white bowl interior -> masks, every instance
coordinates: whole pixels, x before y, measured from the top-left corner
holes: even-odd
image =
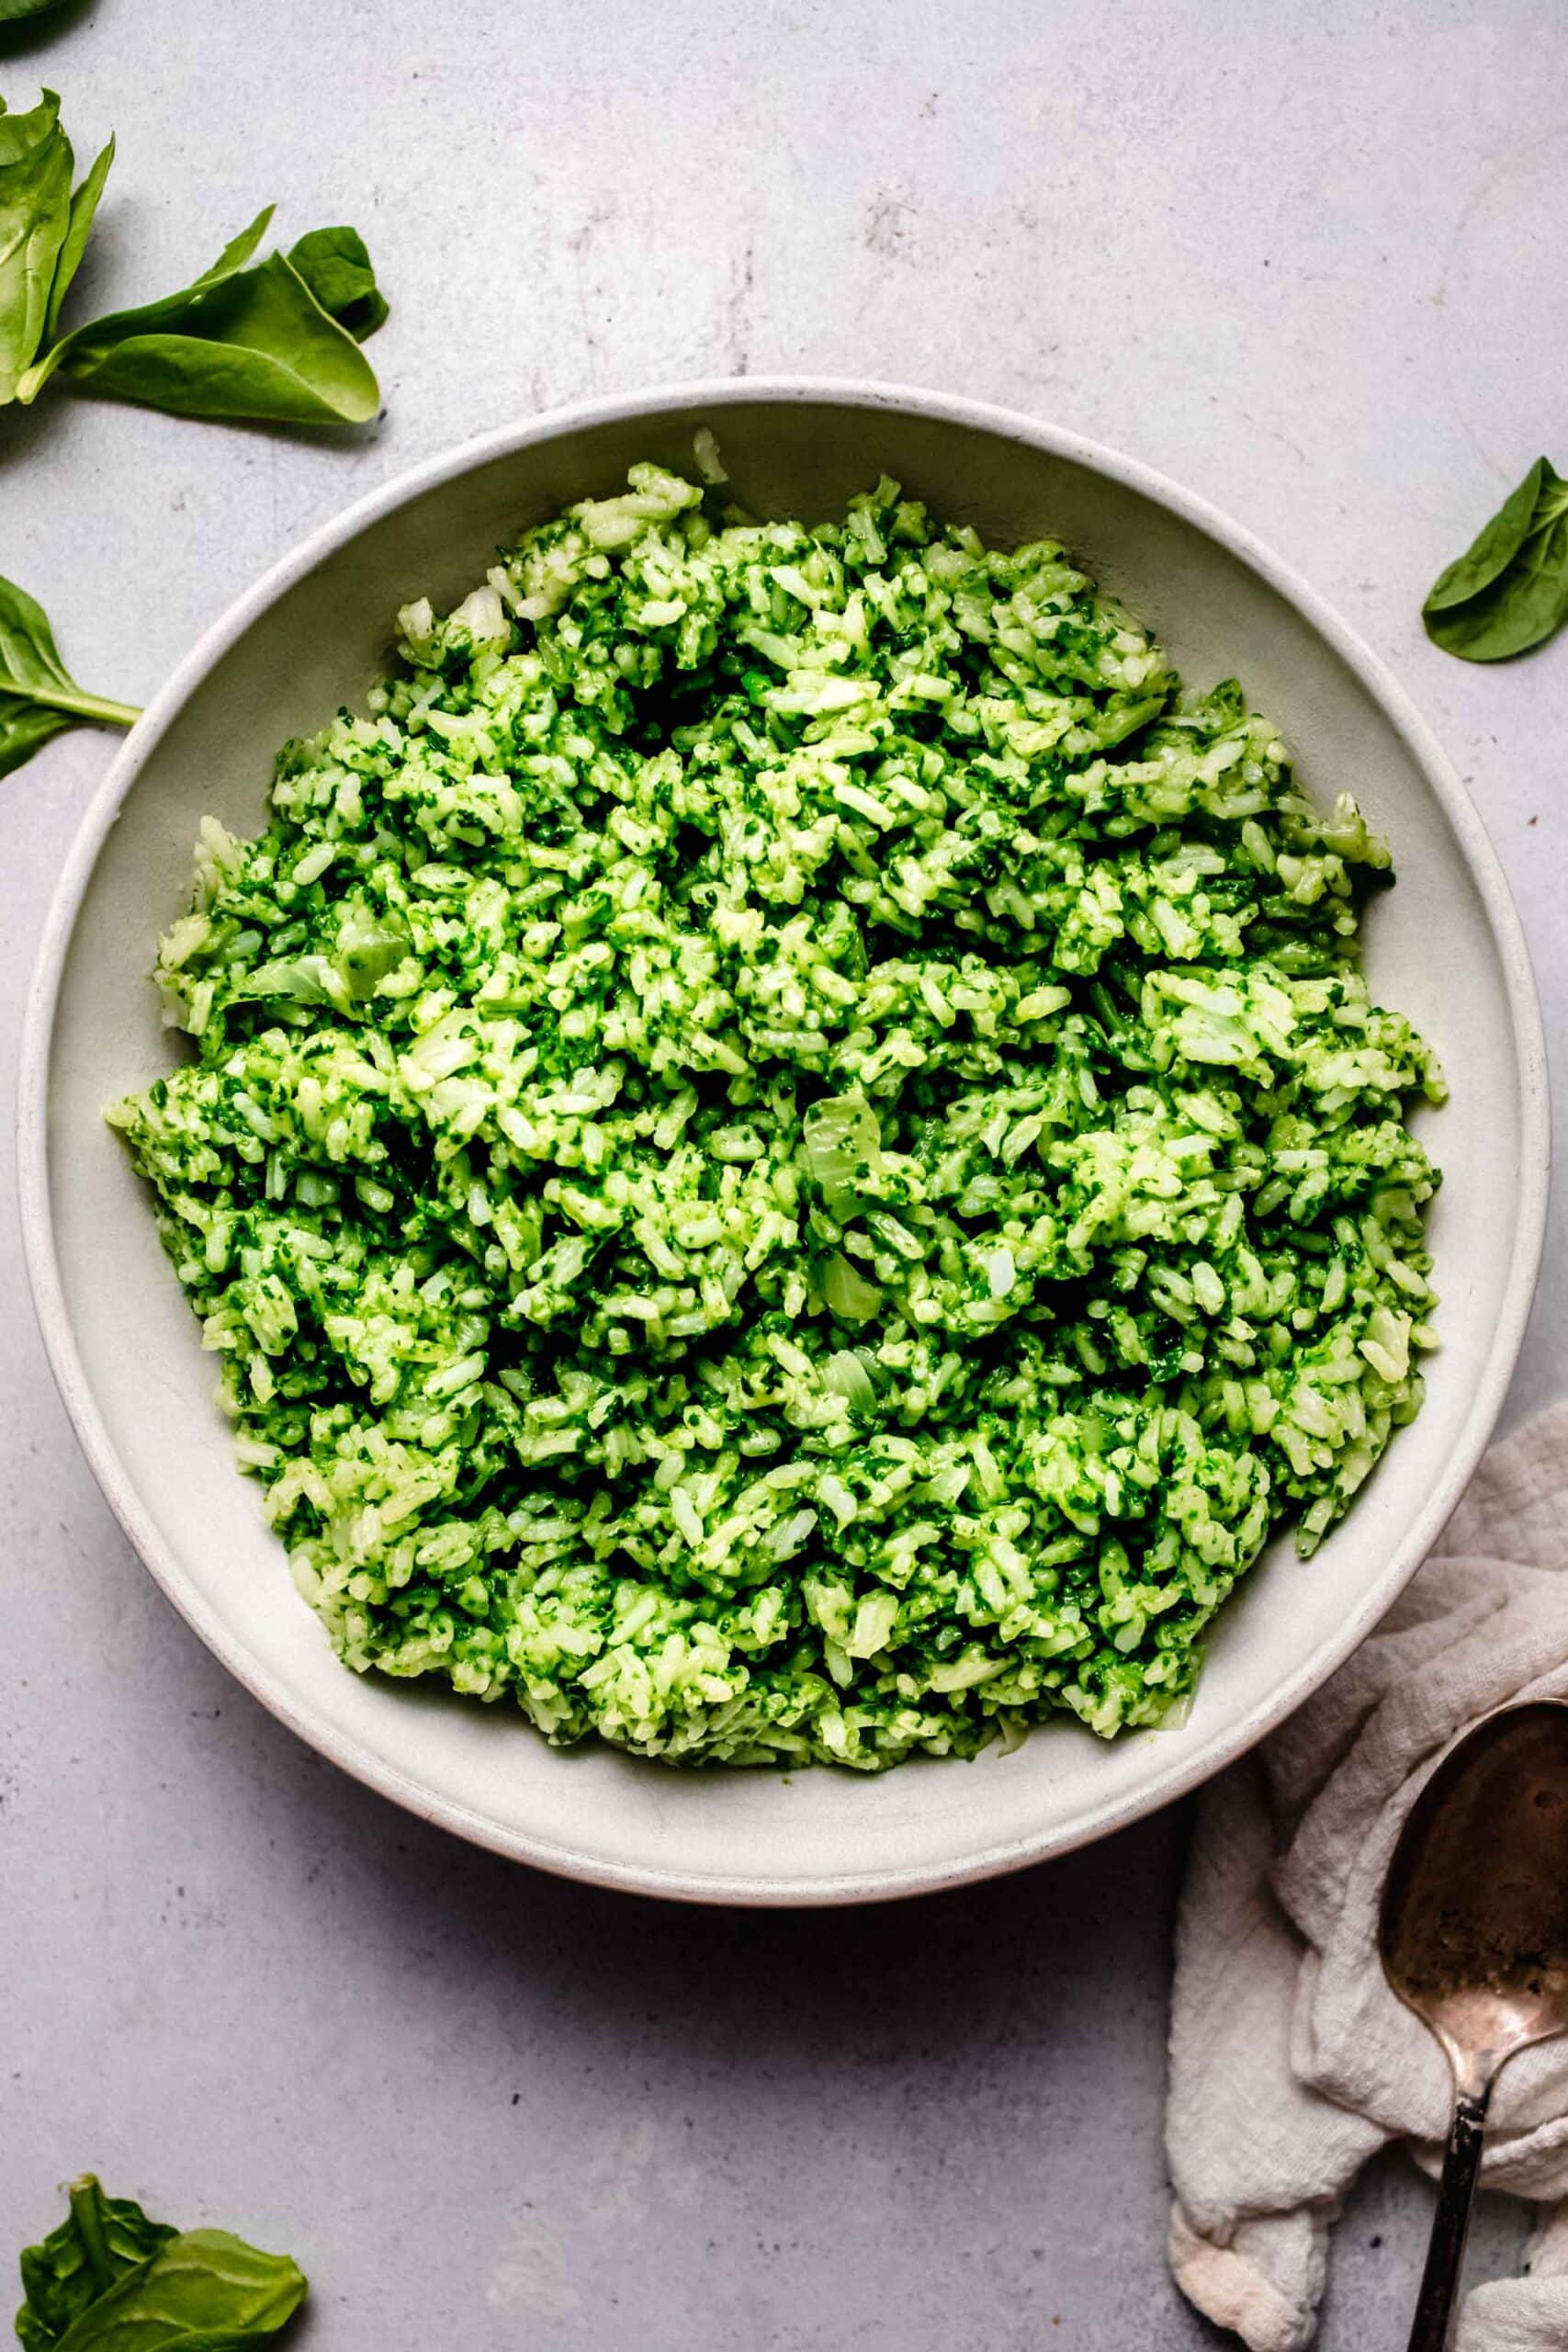
[[[605,413],[475,457],[299,566],[123,760],[124,803],[99,846],[67,942],[46,1067],[47,1153],[34,1247],[44,1319],[68,1401],[128,1530],[181,1608],[251,1688],[305,1736],[397,1798],[503,1850],[604,1882],[740,1901],[834,1900],[943,1883],[1061,1849],[1144,1812],[1210,1771],[1297,1702],[1381,1612],[1437,1532],[1485,1434],[1511,1361],[1539,1214],[1541,1148],[1528,1035],[1531,996],[1516,931],[1463,797],[1329,631],[1193,514],[1175,510],[1131,467],[934,401],[925,413],[874,399],[734,389],[629,413]],[[480,577],[495,544],[578,496],[612,490],[639,457],[688,468],[694,427],[714,423],[738,492],[757,511],[822,516],[882,471],[1002,543],[1057,533],[1160,635],[1190,682],[1234,674],[1283,729],[1308,789],[1323,798],[1349,786],[1394,845],[1399,886],[1374,905],[1367,932],[1378,995],[1407,1011],[1438,1046],[1454,1088],[1451,1105],[1420,1123],[1447,1175],[1431,1225],[1443,1304],[1427,1401],[1340,1528],[1308,1564],[1277,1542],[1221,1619],[1189,1724],[1108,1746],[1065,1724],[968,1765],[913,1763],[883,1778],[672,1771],[601,1749],[552,1752],[510,1707],[488,1709],[344,1672],[295,1589],[213,1403],[214,1370],[155,1238],[148,1204],[101,1114],[106,1102],[168,1065],[149,973],[154,933],[186,903],[197,820],[210,810],[237,829],[259,825],[274,747],[356,701],[382,663],[396,606],[418,593],[450,600]],[[46,1259],[51,1221],[60,1289]]]

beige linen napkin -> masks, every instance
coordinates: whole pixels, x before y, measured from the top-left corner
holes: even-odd
[[[1428,2171],[1439,2167],[1452,2096],[1446,2062],[1427,2032],[1386,1988],[1375,1946],[1382,1883],[1398,1831],[1415,1794],[1451,1740],[1488,1710],[1517,1697],[1568,1694],[1568,1404],[1541,1415],[1490,1452],[1437,1550],[1376,1633],[1312,1702],[1204,1793],[1179,1914],[1167,2141],[1175,2194],[1169,2253],[1179,2284],[1201,2310],[1258,2352],[1300,2352],[1314,2333],[1330,2226],[1356,2172],[1388,2139],[1404,2139]],[[1456,2352],[1563,2352],[1568,2346],[1568,2048],[1557,2042],[1523,2053],[1505,2069],[1492,2109],[1482,2179],[1543,2206],[1524,2277],[1477,2287],[1462,2311]]]

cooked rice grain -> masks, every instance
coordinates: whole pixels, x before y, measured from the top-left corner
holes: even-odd
[[[1418,1406],[1432,1304],[1422,1213],[1438,1180],[1404,1114],[1442,1080],[1411,1026],[1371,1000],[1356,957],[1359,905],[1389,861],[1348,797],[1325,812],[1297,789],[1278,735],[1231,684],[1188,696],[1156,646],[1050,541],[999,554],[882,483],[826,527],[721,516],[716,450],[705,492],[655,467],[525,537],[450,616],[408,607],[395,674],[313,740],[284,748],[260,839],[203,827],[194,907],[164,938],[157,978],[195,1056],[111,1114],[156,1194],[162,1232],[221,1368],[222,1397],[305,1593],[348,1665],[514,1699],[552,1741],[604,1737],[670,1759],[886,1766],[915,1751],[966,1754],[1063,1709],[1103,1734],[1163,1719],[1195,1682],[1202,1628],[1281,1520],[1309,1552]]]

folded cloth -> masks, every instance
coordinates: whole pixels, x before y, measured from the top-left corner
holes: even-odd
[[[1430,2034],[1388,1989],[1376,1949],[1382,1887],[1404,1815],[1443,1753],[1479,1716],[1511,1700],[1568,1691],[1568,1404],[1543,1414],[1491,1450],[1439,1544],[1381,1626],[1331,1681],[1266,1743],[1204,1792],[1179,1912],[1167,2139],[1175,2198],[1169,2251],[1178,2283],[1201,2312],[1258,2352],[1301,2352],[1314,2332],[1331,2224],[1358,2170],[1388,2140],[1402,2139],[1429,2173],[1440,2169],[1453,2094],[1447,2062]],[[1524,2275],[1474,2289],[1462,2309],[1456,2352],[1563,2352],[1568,2346],[1568,2045],[1553,2041],[1521,2054],[1504,2069],[1490,2114],[1482,2179],[1543,2206]]]

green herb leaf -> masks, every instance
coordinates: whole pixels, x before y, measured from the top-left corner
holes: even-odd
[[[17,396],[29,402],[56,370],[85,390],[186,415],[296,423],[362,423],[378,413],[380,393],[374,373],[349,333],[322,309],[289,259],[278,252],[253,267],[245,267],[272,217],[268,207],[192,285],[154,302],[94,321],[69,334],[22,378]]]
[[[362,237],[349,226],[330,227],[308,233],[291,251],[251,265],[272,216],[269,207],[192,283],[154,302],[119,311],[58,336],[62,304],[80,265],[115,153],[112,138],[73,194],[73,150],[59,122],[59,100],[47,90],[31,114],[8,116],[0,99],[0,403],[31,401],[56,372],[85,390],[182,414],[254,421],[347,424],[365,423],[379,410],[379,387],[356,345],[379,327],[389,312]]]
[[[306,234],[290,248],[288,257],[319,305],[362,344],[377,332],[389,315],[389,304],[377,284],[374,269],[362,237],[350,226],[322,228]]]
[[[0,577],[0,777],[20,766],[52,736],[82,722],[130,726],[141,713],[133,707],[90,695],[79,686],[61,660],[47,616],[36,601],[14,583]]]
[[[44,327],[45,341],[55,335],[63,300],[83,256],[101,195],[116,153],[113,135],[96,159],[82,185],[72,194],[67,231],[56,264]]]
[[[60,0],[0,0],[0,23],[17,21],[45,13],[62,4]]]
[[[16,2329],[25,2352],[233,2352],[272,2343],[303,2300],[308,2282],[290,2257],[262,2253],[224,2231],[179,2232],[149,2219],[138,2204],[107,2198],[90,2174],[70,2188],[70,2217],[40,2245],[23,2251],[21,2266],[25,2300]]]
[[[1444,570],[1429,593],[1423,609],[1428,615],[1464,604],[1495,581],[1517,554],[1531,524],[1541,482],[1551,470],[1545,458],[1537,460],[1518,487],[1483,527],[1470,548]]]
[[[78,2318],[58,2343],[57,2352],[231,2352],[271,2343],[298,2309],[308,2289],[305,2277],[289,2256],[265,2254],[224,2231],[198,2230],[174,2235],[145,2263],[127,2272]]]
[[[192,416],[314,424],[363,423],[375,416],[379,407],[379,385],[353,338],[321,309],[285,256],[276,254],[202,300],[199,315],[182,322],[185,331],[139,332],[97,345],[88,341],[63,362],[67,379],[94,392]]]
[[[169,2226],[151,2220],[135,2201],[107,2198],[95,2176],[89,2174],[69,2186],[69,2216],[40,2244],[22,2250],[20,2267],[25,2301],[16,2321],[16,2332],[27,2352],[49,2352],[91,2304],[95,2303],[125,2271],[146,2261],[177,2233]]]
[[[274,208],[268,206],[224,248],[215,263],[189,287],[160,301],[113,314],[75,330],[52,345],[41,360],[28,369],[17,386],[17,397],[28,404],[51,375],[73,357],[78,348],[99,337],[107,345],[119,332],[134,334],[140,322],[178,319],[209,288],[220,287],[245,266],[270,222]]]
[[[59,124],[59,99],[46,89],[38,107],[24,115],[7,115],[0,99],[0,404],[15,398],[18,380],[34,357],[45,332],[57,261],[71,224],[73,150]]]
[[[1422,606],[1427,633],[1437,645],[1456,657],[1481,662],[1508,659],[1546,640],[1568,619],[1568,485],[1541,457],[1466,552],[1443,571]]]

